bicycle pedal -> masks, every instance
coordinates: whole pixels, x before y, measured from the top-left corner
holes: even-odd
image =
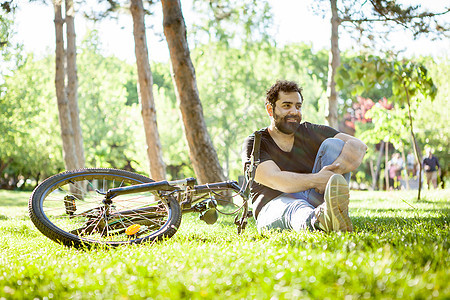
[[[218,218],[218,214],[216,210],[217,209],[212,208],[201,213],[199,218],[205,222],[210,225],[214,224],[217,220]]]
[[[77,199],[72,195],[68,195],[64,197],[64,202],[66,214],[71,215],[73,215],[76,210],[77,210],[75,200]]]

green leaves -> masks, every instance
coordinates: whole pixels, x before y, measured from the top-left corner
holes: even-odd
[[[386,64],[386,72],[391,75],[391,79],[393,83],[393,93],[397,101],[404,104],[408,97],[413,97],[415,101],[420,101],[419,95],[427,97],[432,101],[435,97],[437,89],[433,82],[432,78],[428,76],[428,72],[425,66],[419,63],[411,62],[394,61],[394,62]]]
[[[47,71],[52,65],[51,57],[38,61],[30,56],[22,67],[13,71],[11,75],[4,77],[4,82],[2,86],[4,93],[0,99],[0,107],[2,114],[0,142],[0,162],[10,162],[3,171],[11,177],[22,175],[26,178],[44,176],[48,176],[58,171],[62,167],[61,156],[60,138],[57,124],[58,120],[56,108],[56,101],[54,97],[54,90],[52,73]],[[2,180],[6,175],[2,173]]]
[[[237,45],[247,49],[252,47],[251,43],[265,43],[270,44],[272,38],[269,32],[273,28],[272,14],[268,1],[241,0],[223,1],[219,0],[206,2],[204,1],[195,0],[193,4],[197,15],[198,20],[194,26],[191,34],[193,35],[195,40],[205,43],[209,42],[218,43],[227,48],[236,46]]]
[[[434,99],[437,93],[437,89],[428,73],[426,66],[420,63],[409,61],[399,61],[389,58],[383,58],[376,56],[371,55],[367,56],[358,56],[351,59],[349,63],[343,64],[339,69],[337,82],[341,90],[350,87],[352,96],[363,95],[378,86],[391,86],[391,90],[392,96],[390,100],[402,106],[406,104],[409,96],[414,101],[420,101],[425,98]],[[383,96],[389,97],[388,94]]]
[[[406,119],[407,114],[406,109],[395,108],[397,109],[388,110],[377,104],[366,113],[366,117],[372,119],[372,125],[370,129],[367,129],[361,133],[360,138],[367,143],[376,144],[383,140],[392,143],[396,149],[400,149],[409,142],[409,136],[407,118]]]

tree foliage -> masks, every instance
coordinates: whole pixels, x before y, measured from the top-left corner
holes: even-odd
[[[54,91],[52,87],[53,79],[47,69],[54,64],[49,58],[39,61],[34,60],[30,55],[26,62],[11,75],[4,77],[3,89],[0,99],[1,118],[0,125],[2,132],[0,139],[0,161],[4,167],[0,180],[5,188],[15,187],[19,179],[20,174],[24,180],[29,178],[37,180],[43,177],[48,176],[60,170],[63,166],[61,162],[61,152],[57,113],[54,109]]]
[[[389,57],[384,58],[373,55],[361,55],[353,58],[352,63],[346,63],[339,69],[340,79],[338,82],[339,86],[344,86],[348,84],[352,86],[352,96],[362,95],[366,92],[380,87],[391,87],[391,99],[396,102],[404,106],[408,101],[407,94],[418,102],[425,97],[429,97],[430,99],[434,99],[437,93],[437,89],[425,65],[419,62],[415,62],[408,60],[399,60]]]
[[[98,32],[94,30],[85,38],[81,44],[78,62],[79,78],[79,95],[80,115],[86,148],[86,165],[94,167],[110,167],[141,170],[145,166],[140,158],[136,160],[137,148],[146,148],[142,145],[135,147],[136,143],[144,138],[139,107],[133,97],[134,90],[130,88],[130,84],[136,88],[136,74],[132,66],[114,57],[105,57],[99,50],[101,46],[98,40]]]
[[[338,6],[340,23],[345,30],[357,34],[351,36],[358,40],[359,46],[382,50],[382,46],[386,51],[386,45],[385,41],[389,40],[392,32],[401,31],[415,39],[421,36],[426,36],[430,39],[443,39],[448,37],[449,25],[446,15],[450,12],[449,8],[443,7],[439,10],[432,10],[428,9],[426,4],[422,5],[416,5],[408,3],[403,3],[393,0],[374,0],[364,1],[340,0]],[[315,13],[325,16],[329,9],[329,4],[330,0],[315,1],[312,6]]]
[[[210,42],[219,43],[225,46],[233,47],[246,46],[253,43],[268,42],[273,40],[272,36],[269,32],[273,25],[273,16],[271,12],[271,8],[267,0],[260,1],[248,0],[213,0],[209,1],[199,0],[193,0],[194,9],[199,16],[192,29],[190,35],[194,37],[195,41],[201,43],[205,43]]]
[[[448,96],[450,92],[449,80],[450,76],[450,62],[448,57],[442,57],[434,60],[423,58],[422,60],[428,71],[428,75],[432,78],[437,88],[437,92],[433,101],[427,97],[418,104],[415,115],[415,122],[417,125],[416,136],[421,145],[433,148],[435,156],[439,157],[440,164],[447,173],[450,166],[450,158],[448,150],[448,145],[450,145],[450,130],[449,125],[450,107],[448,104]]]
[[[0,75],[4,76],[10,74],[10,71],[17,68],[24,62],[25,58],[22,54],[23,45],[13,42],[13,38],[15,34],[14,25],[14,11],[11,7],[9,10],[4,9],[0,9]],[[2,79],[0,78],[0,84]]]
[[[366,47],[377,48],[375,41],[387,41],[390,33],[399,27],[410,30],[413,34],[413,38],[423,34],[431,35],[431,33],[439,38],[445,38],[448,31],[448,22],[444,19],[443,21],[438,18],[450,12],[448,8],[438,12],[430,12],[423,9],[419,6],[397,4],[395,0],[386,0],[354,1],[344,0],[340,1],[334,0],[315,1],[316,11],[320,11],[324,15],[326,11],[331,10],[331,43],[329,69],[329,75],[327,87],[328,95],[328,102],[327,121],[330,126],[337,128],[338,120],[338,113],[339,109],[336,88],[336,71],[340,64],[339,35],[339,27],[347,25],[352,30],[356,29],[359,34],[358,44],[364,45]],[[378,26],[373,26],[378,23],[383,25],[381,29],[387,29],[384,35]],[[377,43],[382,46],[381,51],[386,52],[385,43]],[[363,42],[364,39],[369,40],[369,44]],[[329,7],[325,9],[325,4]]]
[[[417,144],[413,122],[413,111],[420,103],[424,99],[434,100],[437,92],[437,89],[426,67],[423,63],[403,60],[399,61],[394,59],[377,57],[377,56],[370,55],[363,57],[358,57],[358,64],[346,65],[340,71],[343,77],[355,83],[355,88],[354,93],[357,94],[367,89],[373,88],[375,85],[384,81],[390,81],[392,88],[392,95],[391,100],[398,105],[405,108],[403,116],[403,120],[407,120],[409,129],[412,139],[413,148],[416,155],[416,159],[419,166],[419,182],[421,181],[421,164],[422,158],[421,151]],[[418,198],[420,201],[420,194],[421,188],[419,183],[419,188]],[[391,120],[401,119],[401,115],[397,115],[397,117]],[[396,123],[388,122],[392,127]],[[392,139],[399,141],[399,137]],[[383,127],[375,128],[379,130]]]
[[[49,76],[48,67],[53,64],[48,60],[37,62],[32,55],[23,55],[22,45],[11,42],[14,35],[14,5],[7,1],[2,3],[2,8],[0,12],[0,39],[2,43],[0,47],[0,152],[0,187],[5,188],[15,188],[19,182],[22,187],[27,178],[37,179],[53,173],[59,169],[61,165],[50,163],[49,157],[56,158],[60,157],[55,149],[60,149],[57,144],[53,142],[55,132],[51,126],[52,120],[58,116],[52,113],[49,102],[39,103],[43,100],[51,97],[53,89],[48,85],[52,80]]]
[[[139,108],[130,91],[130,83],[136,87],[136,75],[133,67],[114,57],[105,57],[100,53],[97,32],[92,31],[81,44],[78,62],[79,76],[79,100],[81,121],[86,147],[86,164],[90,167],[114,167],[135,170],[142,172],[149,168],[145,158],[145,144]],[[55,95],[53,86],[54,56],[50,55],[44,59],[35,60],[31,55],[23,65],[4,78],[0,108],[2,115],[0,122],[3,134],[0,143],[0,159],[2,163],[10,162],[4,172],[18,177],[19,175],[35,179],[55,173],[63,169]],[[6,177],[2,172],[2,178]]]

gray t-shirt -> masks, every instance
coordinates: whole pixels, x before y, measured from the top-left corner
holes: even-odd
[[[268,160],[274,161],[282,171],[287,171],[299,173],[311,173],[314,165],[315,159],[321,144],[325,139],[335,136],[339,132],[329,126],[313,124],[308,122],[300,123],[299,128],[295,131],[294,144],[290,152],[286,152],[280,149],[270,135],[267,128],[260,129],[261,135],[260,158],[261,163]],[[250,189],[253,206],[255,210],[254,213],[256,217],[263,206],[276,197],[283,193],[282,192],[260,184],[254,181]],[[253,149],[254,134],[247,137],[243,145],[242,158],[244,163],[249,160]]]

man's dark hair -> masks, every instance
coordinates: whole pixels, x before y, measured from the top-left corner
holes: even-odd
[[[275,102],[278,100],[279,96],[279,92],[289,93],[292,92],[297,92],[299,93],[302,100],[303,102],[302,88],[298,86],[296,82],[284,80],[277,80],[275,84],[271,86],[269,90],[267,90],[265,104],[270,103],[274,108],[275,106]]]

